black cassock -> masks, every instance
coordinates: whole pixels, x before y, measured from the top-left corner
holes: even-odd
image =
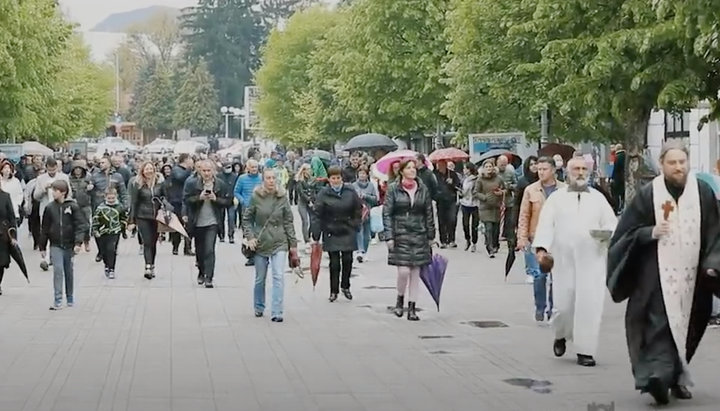
[[[607,268],[607,285],[613,300],[618,303],[628,299],[625,320],[627,342],[636,388],[644,392],[650,377],[660,378],[668,387],[677,384],[682,368],[667,318],[661,286],[657,257],[658,250],[657,241],[652,238],[652,230],[656,223],[653,202],[653,184],[649,183],[642,187],[621,216],[610,244]],[[701,248],[687,340],[685,358],[689,362],[694,354],[705,331],[711,314],[713,293],[719,290],[720,281],[705,274],[709,268],[720,272],[720,220],[718,204],[712,189],[704,181],[698,181],[701,212]],[[668,191],[677,201],[684,189],[674,188],[666,182]]]

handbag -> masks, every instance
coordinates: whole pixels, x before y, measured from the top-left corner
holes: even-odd
[[[254,258],[255,254],[255,250],[251,249],[247,243],[247,239],[243,239],[241,247],[241,251],[245,257],[249,260]],[[256,237],[257,240],[259,240],[276,211],[281,208],[276,206],[268,217],[266,221]]]

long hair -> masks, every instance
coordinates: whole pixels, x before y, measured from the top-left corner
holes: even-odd
[[[310,164],[304,163],[300,168],[296,174],[295,176],[295,180],[299,182],[300,181],[304,181],[312,177],[311,167]]]
[[[158,180],[157,173],[157,169],[152,161],[145,161],[142,163],[136,178],[136,182],[137,186],[141,188],[141,187],[145,186],[150,187],[156,185]],[[152,181],[147,180],[144,175],[144,170],[148,164],[152,166],[154,171]]]

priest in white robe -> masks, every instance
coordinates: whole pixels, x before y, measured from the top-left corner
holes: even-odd
[[[688,171],[688,150],[681,143],[669,142],[661,151],[662,174],[640,189],[623,214],[610,244],[607,277],[607,284],[614,302],[628,301],[625,319],[627,340],[636,389],[651,394],[659,405],[669,403],[669,394],[683,401],[692,397],[688,387],[693,385],[688,365],[705,331],[712,309],[712,295],[720,290],[720,223],[718,204],[711,187]]]
[[[559,189],[548,198],[541,212],[533,244],[540,264],[551,255],[554,262],[552,281],[554,304],[551,324],[555,332],[554,354],[559,357],[565,354],[567,341],[572,341],[577,355],[577,364],[584,366],[594,366],[598,343],[605,293],[605,283],[608,242],[617,222],[613,209],[602,194],[588,185],[589,170],[583,157],[576,157],[568,163],[567,186]]]

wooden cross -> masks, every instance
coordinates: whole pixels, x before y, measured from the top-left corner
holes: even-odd
[[[664,213],[664,220],[667,221],[671,212],[675,209],[672,202],[668,200],[661,207]]]

